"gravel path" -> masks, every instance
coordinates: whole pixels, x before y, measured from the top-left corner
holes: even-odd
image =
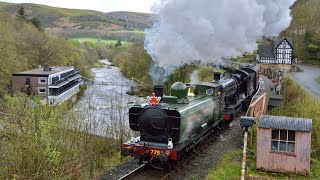
[[[186,180],[191,179],[206,179],[208,174],[209,170],[216,167],[219,161],[223,156],[227,152],[231,150],[236,149],[242,148],[243,137],[242,130],[238,119],[231,124],[231,127],[224,131],[214,143],[212,143],[203,149],[201,153],[192,160],[191,160],[189,164],[184,166],[176,175],[171,178],[174,179],[182,179]],[[109,179],[117,179],[123,176],[134,169],[138,167],[137,161],[131,160],[127,162],[116,167],[112,170],[103,176],[105,177],[99,178],[104,180]],[[154,170],[148,171],[148,174],[145,173],[134,179],[149,179],[147,180],[159,179],[161,172]]]
[[[320,68],[319,66],[307,65],[300,65],[300,68],[304,70],[303,72],[292,72],[289,74],[292,78],[293,80],[299,84],[311,95],[319,99],[320,99],[320,84],[316,82],[315,77],[316,79],[319,75],[320,77]]]

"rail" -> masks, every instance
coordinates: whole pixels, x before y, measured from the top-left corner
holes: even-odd
[[[144,164],[135,169],[130,172],[124,176],[118,179],[118,180],[122,180],[129,179],[138,173],[146,168],[146,165]]]

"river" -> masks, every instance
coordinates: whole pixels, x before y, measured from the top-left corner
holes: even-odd
[[[128,120],[128,111],[131,106],[135,104],[143,102],[145,98],[135,96],[131,96],[125,93],[131,89],[132,81],[126,78],[120,71],[118,67],[112,66],[111,62],[107,60],[100,60],[104,64],[102,68],[92,68],[91,71],[95,78],[94,79],[95,82],[108,82],[108,85],[88,85],[86,90],[83,96],[72,109],[73,114],[80,120],[84,122],[83,128],[90,133],[102,136],[113,137],[119,137],[120,129],[124,129],[126,134],[130,135],[129,125]],[[130,85],[128,86],[121,86],[123,85]]]

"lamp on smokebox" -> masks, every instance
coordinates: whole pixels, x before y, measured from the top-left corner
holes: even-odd
[[[152,106],[156,106],[158,103],[159,105],[159,103],[161,99],[161,97],[156,97],[156,94],[154,93],[152,93],[152,96],[147,96],[147,98],[149,102]]]

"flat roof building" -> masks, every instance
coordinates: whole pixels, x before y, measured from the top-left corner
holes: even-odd
[[[48,67],[50,66],[39,67],[39,68],[22,72],[14,73],[12,76],[12,93],[19,91],[27,93],[29,95],[33,95],[38,97],[42,102],[54,105],[59,104],[64,101],[68,99],[74,95],[78,92],[82,83],[81,76],[79,70],[71,66],[60,67],[56,66]]]

